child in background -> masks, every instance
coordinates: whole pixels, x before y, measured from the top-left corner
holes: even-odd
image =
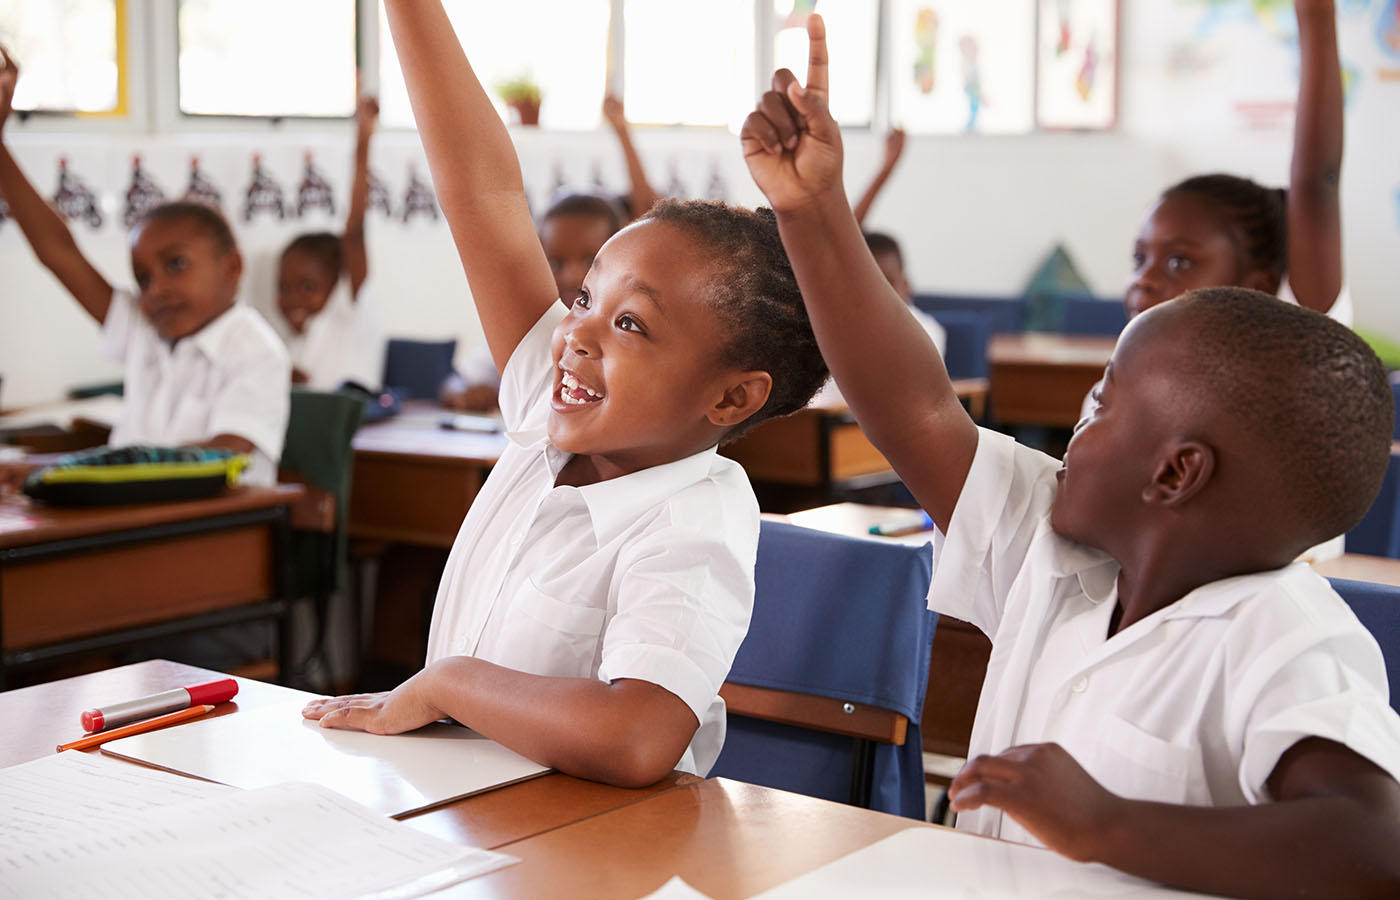
[[[463,522],[443,576],[431,625],[427,667],[392,692],[313,701],[303,714],[327,726],[397,734],[448,716],[536,761],[576,776],[638,787],[677,769],[706,773],[722,747],[726,713],[718,692],[746,631],[752,605],[759,509],[742,468],[717,453],[717,443],[762,420],[801,409],[826,376],[771,214],[700,202],[666,202],[612,238],[598,253],[571,307],[566,307],[531,222],[518,162],[506,130],[468,65],[440,3],[392,0],[384,6],[445,216],[452,230],[494,359],[503,373],[501,405],[510,440]]]
[[[289,364],[285,350],[267,322],[253,310],[234,301],[243,263],[227,221],[215,209],[189,202],[164,203],[148,211],[131,228],[129,239],[137,295],[112,287],[81,252],[66,224],[28,182],[5,143],[0,139],[0,192],[37,257],[101,326],[102,351],[124,364],[124,409],[110,437],[110,444],[200,445],[250,453],[254,460],[244,476],[245,483],[274,484],[287,423]],[[19,68],[0,47],[0,135],[10,113]]]
[[[282,251],[278,276],[278,307],[292,333],[287,345],[292,359],[292,381],[317,390],[330,391],[349,381],[371,391],[379,386],[382,380],[385,340],[371,320],[365,235],[365,218],[369,189],[369,144],[377,122],[378,104],[373,97],[360,97],[357,102],[355,155],[349,207],[343,234],[309,233],[298,236]]]
[[[1265,188],[1249,179],[1219,174],[1192,177],[1167,189],[1144,221],[1133,248],[1134,269],[1123,301],[1129,317],[1196,287],[1235,285],[1282,296],[1351,326],[1353,313],[1350,299],[1343,288],[1339,185],[1343,146],[1344,109],[1333,0],[1296,0],[1300,68],[1289,190]]]
[[[594,258],[599,250],[622,226],[618,214],[608,201],[596,195],[574,194],[562,198],[549,208],[540,225],[539,238],[554,278],[558,298],[568,307],[577,297]],[[487,412],[497,409],[501,377],[489,346],[483,344],[470,355],[460,374],[455,372],[444,382],[439,392],[440,401],[448,408],[476,412]]]
[[[772,203],[820,344],[861,426],[939,527],[930,607],[979,625],[995,645],[973,728],[970,759],[949,790],[960,828],[1046,847],[1177,887],[1245,896],[1400,896],[1400,718],[1389,705],[1381,649],[1324,579],[1293,558],[1306,547],[1360,519],[1382,483],[1389,457],[1392,405],[1381,362],[1354,333],[1316,313],[1236,287],[1200,289],[1137,317],[1120,337],[1094,414],[1078,426],[1063,463],[972,424],[941,367],[867,251],[841,186],[841,132],[826,107],[827,57],[823,22],[813,15],[807,86],[782,69],[740,134],[750,173]]]

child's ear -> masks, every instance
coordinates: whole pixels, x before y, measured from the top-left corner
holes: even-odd
[[[707,417],[712,424],[727,427],[734,426],[745,420],[762,408],[771,393],[772,377],[767,371],[756,370],[740,373],[725,390],[719,402],[708,410]]]
[[[236,293],[237,285],[241,277],[243,269],[243,257],[237,249],[233,249],[226,252],[221,262],[227,284],[231,287],[232,292]]]
[[[1142,498],[1147,504],[1175,507],[1185,504],[1203,489],[1213,475],[1216,454],[1212,447],[1199,441],[1188,440],[1173,444],[1159,462],[1150,483],[1143,489]]]

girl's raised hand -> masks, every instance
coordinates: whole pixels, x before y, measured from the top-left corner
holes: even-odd
[[[773,77],[772,89],[761,97],[756,109],[746,118],[740,134],[742,150],[751,175],[776,212],[797,209],[829,190],[841,191],[842,149],[840,131],[827,106],[828,88],[828,61],[824,23],[818,14],[808,17],[809,57],[807,85],[802,86],[788,69],[780,69]]]
[[[12,110],[12,99],[16,88],[19,72],[18,66],[9,55],[5,47],[0,45],[0,128],[7,121]]]

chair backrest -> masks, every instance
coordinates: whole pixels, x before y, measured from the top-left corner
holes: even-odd
[[[920,727],[935,615],[927,610],[925,599],[931,576],[930,548],[830,534],[772,521],[763,521],[758,548],[754,615],[723,692],[730,707],[725,747],[710,773],[842,802],[862,800],[872,808],[922,819],[925,813]]]
[[[985,378],[988,374],[988,360],[987,349],[992,331],[992,315],[982,312],[960,311],[942,311],[931,315],[943,326],[947,337],[944,362],[950,378]]]
[[[332,588],[338,582],[346,547],[346,527],[352,476],[353,450],[351,443],[360,422],[365,402],[362,394],[352,391],[321,392],[297,388],[292,390],[288,426],[279,468],[288,471],[315,490],[308,491],[306,503],[310,505],[307,511],[293,510],[294,528],[330,535],[331,571],[323,574]],[[316,564],[301,559],[310,552],[302,548],[294,548],[298,589],[303,592],[317,578]],[[324,508],[327,498],[330,502],[329,516]]]
[[[1400,455],[1392,453],[1382,486],[1371,507],[1359,523],[1347,532],[1345,539],[1346,552],[1350,553],[1400,558]]]
[[[456,340],[433,342],[394,338],[387,341],[383,382],[385,388],[398,388],[409,399],[436,399],[441,384],[451,372],[456,346]]]
[[[1392,440],[1400,441],[1400,373],[1392,372],[1390,378],[1390,384],[1392,392],[1395,412],[1395,419],[1392,436]]]
[[[936,317],[942,312],[975,312],[987,314],[991,319],[992,333],[1021,332],[1025,330],[1028,306],[1023,297],[972,296],[932,294],[918,294],[913,297],[915,306]]]
[[[1389,685],[1389,695],[1391,707],[1400,712],[1400,586],[1329,577],[1329,582],[1348,604],[1360,620],[1376,639],[1382,649]]]
[[[1090,296],[1064,298],[1062,302],[1062,313],[1061,332],[1068,334],[1117,336],[1127,324],[1127,314],[1121,301],[1102,299]]]

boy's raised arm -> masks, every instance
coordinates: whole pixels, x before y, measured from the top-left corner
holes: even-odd
[[[470,66],[440,3],[429,0],[386,0],[385,11],[442,209],[452,232],[495,364],[502,369],[520,340],[557,298],[552,274],[531,220],[519,165],[509,134]]]
[[[622,101],[611,93],[605,97],[603,109],[605,117],[615,132],[624,155],[629,179],[629,190],[630,218],[635,219],[645,214],[659,197],[647,178],[644,166],[632,140]]]
[[[1299,85],[1287,206],[1288,281],[1300,305],[1326,313],[1336,300],[1342,285],[1342,255],[1339,183],[1343,152],[1344,109],[1337,39],[1334,0],[1296,0],[1300,57]]]
[[[42,264],[53,272],[62,284],[99,323],[105,320],[113,289],[80,251],[70,231],[59,215],[37,192],[21,170],[4,141],[0,138],[0,193],[9,205],[12,215]],[[0,133],[12,113],[12,100],[18,78],[18,68],[4,47],[0,47]]]
[[[369,146],[379,113],[377,99],[361,95],[357,76],[356,140],[349,207],[342,237],[345,272],[350,282],[352,300],[357,298],[360,288],[368,276],[368,265],[364,225],[369,191]]]
[[[880,168],[853,209],[854,215],[858,224],[863,224],[874,202],[897,165],[902,154],[905,141],[905,134],[902,129],[894,128],[886,136],[883,160]]]
[[[808,20],[810,52],[807,86],[801,86],[787,69],[774,75],[774,88],[763,96],[741,131],[742,148],[752,176],[771,204],[824,358],[867,436],[884,455],[940,529],[946,531],[977,446],[977,431],[955,394],[938,353],[901,299],[893,292],[867,248],[841,183],[842,150],[839,129],[827,108],[827,59],[824,24],[815,13]]]

